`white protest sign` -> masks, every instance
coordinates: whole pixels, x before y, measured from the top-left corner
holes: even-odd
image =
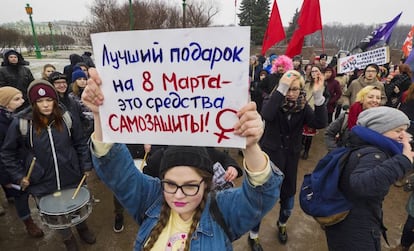
[[[138,143],[157,144],[232,147],[245,148],[245,138],[233,135],[233,126],[237,121],[236,111],[248,102],[248,74],[250,51],[250,27],[215,27],[213,28],[200,28],[128,31],[100,33],[91,35],[96,67],[102,79],[102,88],[105,98],[104,103],[100,108],[104,142]]]
[[[389,62],[390,56],[388,47],[382,47],[376,49],[352,55],[347,57],[339,58],[338,61],[338,66],[337,73],[344,73],[352,71],[356,69],[364,69],[368,65],[374,63],[378,65],[383,65]]]

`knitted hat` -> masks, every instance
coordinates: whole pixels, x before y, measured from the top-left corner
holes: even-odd
[[[76,70],[72,73],[72,80],[74,83],[77,79],[82,78],[88,79],[87,78],[87,77],[84,71],[80,69]]]
[[[56,80],[62,79],[66,80],[66,75],[61,73],[57,71],[55,71],[51,73],[48,80],[49,80],[49,82],[53,84]]]
[[[29,86],[27,91],[28,95],[29,102],[32,103],[36,102],[39,99],[45,97],[49,97],[58,100],[58,95],[56,89],[47,81],[42,79],[39,79],[32,81]]]
[[[360,113],[358,117],[357,124],[358,125],[369,128],[377,132],[382,134],[388,131],[396,128],[400,126],[405,125],[409,126],[410,122],[409,118],[401,111],[397,109],[385,106],[376,107],[367,109]]]
[[[207,151],[204,147],[186,146],[169,146],[164,152],[161,160],[160,169],[160,175],[164,174],[167,170],[173,167],[180,166],[189,166],[197,168],[208,172],[213,175],[213,167],[212,162],[209,156]]]
[[[20,93],[21,93],[21,91],[13,87],[9,86],[5,86],[0,88],[0,106],[7,107],[7,106],[13,98],[15,96]]]

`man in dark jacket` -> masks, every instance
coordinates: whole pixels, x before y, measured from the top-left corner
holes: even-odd
[[[34,79],[32,73],[28,67],[26,67],[29,63],[25,60],[21,54],[14,50],[10,50],[5,52],[3,56],[3,61],[1,65],[0,72],[0,87],[6,86],[10,86],[14,87],[18,89],[22,92],[25,103],[20,107],[19,111],[28,106],[27,97],[27,89],[29,85]]]
[[[67,83],[70,84],[73,82],[72,78],[72,74],[77,63],[82,62],[84,62],[83,57],[77,54],[72,54],[69,56],[70,64],[65,66],[63,70],[63,74],[66,76]]]

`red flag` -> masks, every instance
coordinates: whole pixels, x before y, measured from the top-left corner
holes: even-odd
[[[407,58],[409,56],[412,49],[412,45],[414,34],[414,26],[412,26],[403,44],[402,49],[405,58]]]
[[[301,53],[304,40],[305,36],[313,33],[318,30],[322,30],[322,24],[321,17],[319,0],[304,0],[300,13],[298,20],[298,27],[295,31],[290,41],[286,50],[285,55],[292,57]]]
[[[285,33],[281,20],[277,4],[275,0],[273,5],[271,14],[263,40],[262,51],[261,50],[262,55],[265,55],[266,51],[275,44],[285,38]]]

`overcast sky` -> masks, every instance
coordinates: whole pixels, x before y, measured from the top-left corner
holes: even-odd
[[[383,23],[389,21],[401,12],[405,10],[400,19],[399,24],[403,24],[414,25],[414,16],[412,12],[414,9],[414,0],[320,0],[322,20],[323,24],[329,24],[334,22],[338,22],[344,24],[365,24],[370,25]],[[88,4],[89,6],[96,0],[1,0],[0,17],[0,23],[14,22],[21,20],[28,21],[28,17],[24,8],[27,2],[33,7],[33,20],[36,22],[66,20],[81,21],[89,16]],[[219,25],[227,25],[235,23],[235,11],[234,0],[202,0],[205,1],[213,1],[219,10],[219,14],[213,20],[214,24]],[[287,27],[296,9],[300,9],[303,0],[277,0],[278,5],[283,25]],[[182,0],[159,0],[171,4],[176,4],[181,7]],[[124,2],[128,3],[128,0],[116,0],[120,3]],[[242,0],[237,0],[238,6]],[[186,0],[189,3],[193,0]]]

